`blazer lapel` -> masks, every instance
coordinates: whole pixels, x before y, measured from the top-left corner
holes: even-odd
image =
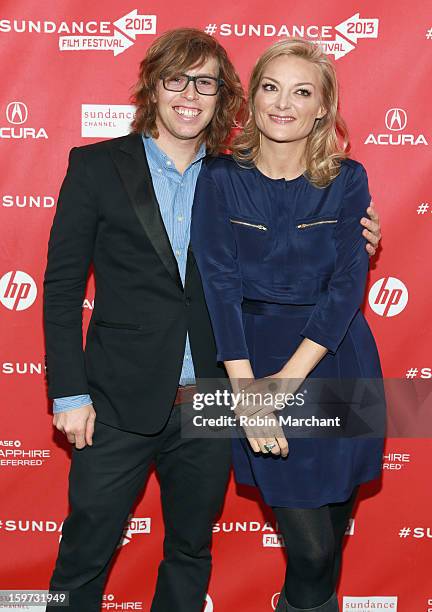
[[[119,140],[121,146],[111,148],[114,161],[139,221],[157,253],[173,279],[183,292],[183,287],[176,260],[164,224],[154,190],[150,172],[140,134],[131,134]]]

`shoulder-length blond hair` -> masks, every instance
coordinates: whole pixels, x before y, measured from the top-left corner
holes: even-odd
[[[224,149],[224,145],[229,137],[237,116],[244,106],[244,94],[241,82],[225,50],[216,39],[202,31],[194,28],[178,28],[164,33],[153,41],[140,65],[139,74],[131,99],[137,108],[132,127],[133,132],[144,132],[155,138],[159,136],[156,124],[156,90],[161,76],[167,77],[186,72],[190,68],[198,65],[211,58],[216,58],[219,68],[219,77],[225,82],[219,89],[214,117],[203,133],[201,141],[205,142],[208,154],[214,154]]]
[[[242,132],[237,135],[230,147],[237,162],[249,165],[255,163],[259,155],[260,145],[260,131],[256,125],[255,118],[254,100],[266,66],[274,59],[283,55],[299,57],[311,62],[319,68],[321,84],[321,101],[326,111],[325,117],[315,121],[314,126],[307,140],[305,154],[306,174],[311,183],[318,187],[326,187],[340,173],[340,161],[349,156],[350,146],[347,127],[338,110],[338,85],[335,69],[329,58],[320,47],[312,42],[299,38],[289,38],[277,42],[271,46],[259,57],[251,74],[248,92],[248,99],[249,115]]]

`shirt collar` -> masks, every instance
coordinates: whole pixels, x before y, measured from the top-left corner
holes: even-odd
[[[176,170],[174,162],[157,144],[155,140],[150,136],[142,135],[143,141],[147,155],[147,158],[150,165],[157,167],[162,167]],[[204,143],[202,143],[199,148],[194,158],[188,168],[204,158],[206,154],[206,148]]]

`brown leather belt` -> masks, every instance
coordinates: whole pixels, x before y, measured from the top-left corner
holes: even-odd
[[[176,396],[174,401],[174,405],[177,405],[192,402],[194,394],[197,392],[197,385],[185,385],[183,386],[179,386],[177,390]]]

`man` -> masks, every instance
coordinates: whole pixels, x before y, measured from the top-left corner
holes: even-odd
[[[69,494],[71,510],[65,522],[56,566],[49,589],[70,591],[70,610],[92,612],[99,610],[106,576],[130,509],[143,486],[150,466],[154,461],[160,481],[165,528],[164,557],[160,565],[152,612],[199,612],[203,607],[211,566],[210,548],[212,525],[223,501],[230,463],[229,440],[181,438],[180,415],[194,388],[195,379],[221,378],[225,373],[216,360],[216,349],[197,267],[189,243],[189,228],[195,184],[205,153],[215,154],[228,135],[243,101],[241,83],[223,48],[213,38],[197,30],[181,29],[166,33],[154,41],[141,64],[136,93],[137,111],[132,135],[72,150],[50,237],[46,275],[44,308],[49,396],[54,399],[54,425],[66,435],[73,447]],[[95,306],[87,334],[86,349],[82,349],[82,306],[88,270],[93,262],[96,286]],[[376,247],[379,240],[379,224],[364,220],[377,236],[368,235]]]

